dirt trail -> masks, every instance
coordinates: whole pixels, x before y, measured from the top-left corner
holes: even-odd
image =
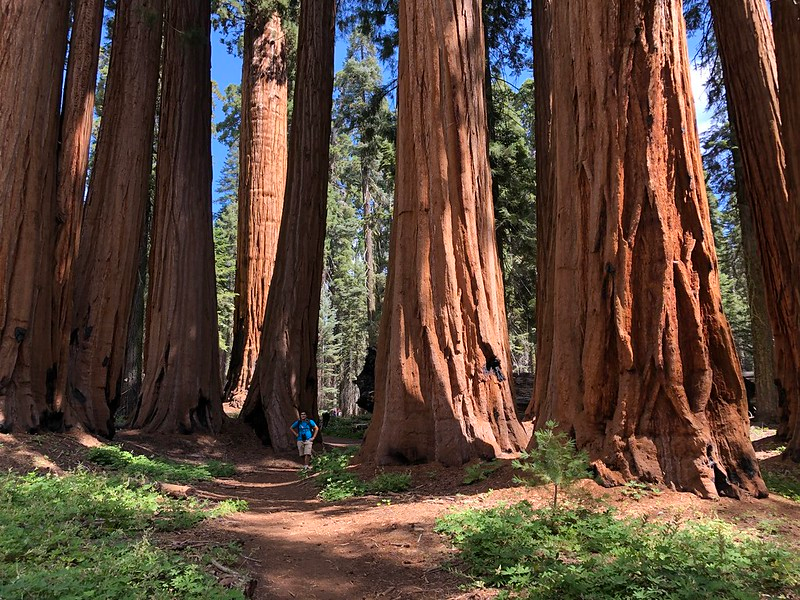
[[[166,545],[203,546],[237,541],[244,547],[242,559],[234,569],[257,580],[253,597],[257,600],[348,600],[371,599],[402,600],[480,600],[494,596],[485,590],[466,591],[468,582],[443,567],[455,557],[443,539],[432,530],[437,517],[450,510],[526,500],[538,507],[550,502],[547,488],[527,488],[514,485],[512,469],[505,467],[494,472],[488,479],[469,486],[462,485],[464,470],[422,465],[396,470],[412,472],[411,491],[384,498],[372,496],[331,503],[316,498],[319,489],[312,478],[300,479],[298,457],[290,455],[277,456],[262,445],[249,428],[233,423],[220,438],[145,435],[138,432],[120,432],[116,441],[132,452],[200,462],[216,459],[236,464],[236,476],[195,485],[192,494],[242,498],[249,503],[249,511],[203,523],[191,530],[169,534],[163,541]],[[615,507],[622,515],[647,514],[652,518],[681,520],[709,515],[736,522],[739,527],[754,528],[768,524],[780,537],[800,549],[800,505],[775,495],[765,499],[705,501],[689,494],[669,491],[631,499],[624,488],[606,489],[587,479],[578,486],[585,496]],[[56,471],[73,468],[84,459],[86,447],[101,443],[90,436],[41,435],[0,436],[0,467],[23,471],[35,468]],[[762,452],[762,464],[774,470],[799,469],[782,462],[773,452]],[[375,474],[373,469],[358,467],[359,474],[366,479]]]

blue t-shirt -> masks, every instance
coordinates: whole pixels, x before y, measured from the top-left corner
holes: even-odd
[[[317,427],[316,423],[312,420],[308,420],[304,421],[299,420],[294,422],[290,428],[297,430],[298,434],[297,441],[305,441],[310,440],[313,434],[313,429]]]

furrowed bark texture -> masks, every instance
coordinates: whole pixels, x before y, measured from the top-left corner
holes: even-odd
[[[57,361],[54,391],[54,406],[63,410],[67,405],[66,400],[70,332],[72,328],[73,294],[74,285],[73,268],[77,258],[82,218],[92,125],[101,33],[103,24],[104,0],[76,0],[71,35],[62,116],[58,171],[55,241],[55,264],[53,302],[53,353]]]
[[[245,25],[242,88],[242,112],[239,148],[240,155],[237,265],[235,288],[234,334],[225,397],[236,406],[241,406],[245,400],[258,356],[268,294],[274,266],[285,192],[287,161],[288,92],[286,43],[280,16],[274,13],[270,18],[257,15]]]
[[[161,104],[160,111],[156,192],[149,264],[150,275],[146,316],[145,375],[142,400],[133,426],[149,431],[187,434],[199,430],[215,433],[221,429],[224,416],[222,411],[215,287],[211,195],[212,175],[211,152],[210,3],[206,0],[167,0]]]
[[[495,241],[490,169],[487,154],[487,119],[484,94],[485,61],[480,1],[465,0],[443,3],[400,1],[400,48],[398,107],[398,159],[395,208],[391,238],[389,275],[382,314],[376,365],[375,410],[361,455],[380,464],[434,461],[447,465],[460,465],[474,458],[492,458],[521,449],[528,437],[515,416],[510,385],[511,365],[506,326],[502,278]]]
[[[79,422],[90,431],[109,437],[114,433],[113,414],[119,403],[123,383],[127,335],[139,262],[143,226],[149,200],[149,187],[152,165],[153,135],[160,61],[163,7],[162,0],[118,0],[103,116],[98,137],[95,160],[85,206],[80,246],[75,273],[75,290],[69,365],[69,400]]]
[[[747,187],[765,280],[765,288],[774,335],[775,375],[783,403],[797,403],[800,359],[800,279],[796,279],[798,252],[797,243],[800,230],[797,210],[791,206],[785,174],[786,157],[781,138],[781,114],[778,98],[778,84],[772,28],[765,0],[710,0],[710,4],[728,98],[742,158],[744,183]],[[788,435],[788,422],[779,426],[779,434]]]
[[[792,275],[791,285],[796,299],[800,292],[800,68],[797,61],[800,56],[800,4],[795,0],[773,0],[771,4],[778,75],[778,87],[780,91],[781,130],[786,160],[786,176],[793,237],[790,244],[795,254],[791,257]],[[800,300],[795,300],[792,336],[786,335],[782,356],[781,374],[789,384],[784,384],[784,402],[783,419],[778,432],[788,441],[786,453],[793,461],[800,462]],[[794,376],[790,380],[790,371]]]
[[[52,262],[59,122],[59,109],[69,7],[68,0],[33,2],[26,0],[1,0],[0,5],[0,168],[0,432],[37,430],[54,417],[58,419],[49,400],[53,364],[50,328]]]
[[[275,450],[284,451],[296,446],[288,429],[300,410],[307,412],[314,420],[318,419],[316,358],[326,216],[333,81],[335,2],[331,0],[308,0],[302,4],[299,29],[297,78],[288,159],[288,171],[284,207],[273,275],[262,332],[261,350],[248,394],[241,415]]]
[[[536,323],[537,341],[534,397],[544,397],[551,364],[553,344],[552,340],[554,311],[550,278],[555,275],[553,238],[554,228],[554,200],[555,176],[552,159],[552,92],[553,80],[552,27],[552,0],[533,0],[532,11],[533,18],[535,131],[535,151],[537,186],[536,200],[537,220],[537,284]],[[534,403],[532,398],[525,412],[525,420],[533,418]]]
[[[635,477],[707,496],[766,493],[748,434],[747,411],[738,360],[721,306],[717,266],[706,196],[690,84],[684,24],[679,0],[626,0],[616,3],[587,0],[566,0],[553,4],[553,49],[552,158],[555,177],[548,232],[554,263],[546,287],[551,289],[552,332],[549,370],[540,367],[533,410],[538,428],[551,418],[575,437],[578,447],[587,449],[601,478],[613,485]]]

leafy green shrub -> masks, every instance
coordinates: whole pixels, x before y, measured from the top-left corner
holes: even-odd
[[[141,475],[154,480],[180,483],[207,480],[217,477],[232,476],[235,472],[233,465],[217,461],[210,461],[204,465],[194,465],[178,462],[156,457],[150,458],[140,455],[134,455],[117,446],[109,445],[92,448],[87,454],[87,459],[96,464],[130,475]]]
[[[557,423],[548,420],[544,429],[535,431],[536,448],[529,453],[522,452],[520,459],[512,462],[514,467],[523,471],[524,476],[515,478],[515,481],[529,485],[552,484],[554,489],[553,504],[552,508],[555,513],[557,509],[559,488],[565,487],[580,478],[587,476],[588,462],[588,455],[582,451],[577,451],[574,440],[570,439],[564,432],[556,432]]]
[[[327,436],[351,439],[362,439],[367,427],[371,420],[371,415],[356,415],[345,417],[332,417],[324,429],[323,434]]]
[[[312,459],[312,467],[318,474],[316,481],[322,489],[319,494],[320,498],[327,501],[337,501],[364,494],[366,490],[364,483],[354,474],[347,471],[350,460],[358,448],[353,447],[345,449],[332,451],[316,455]]]
[[[398,493],[408,490],[411,484],[411,473],[381,473],[369,481],[366,485],[367,493],[377,494],[388,493]]]
[[[490,461],[492,462],[481,462],[466,466],[465,469],[465,475],[462,481],[463,485],[470,485],[479,481],[485,480],[490,474],[502,467],[502,463],[500,462]]]
[[[650,496],[657,496],[662,493],[660,489],[649,484],[637,481],[630,481],[625,483],[621,491],[621,493],[627,497],[637,501]]]
[[[436,530],[449,536],[458,549],[469,574],[484,584],[509,590],[526,599],[570,599],[666,598],[680,600],[725,599],[760,599],[763,593],[779,593],[794,589],[800,583],[798,559],[786,549],[735,531],[730,525],[717,521],[700,521],[679,525],[675,523],[654,523],[639,519],[621,521],[610,512],[534,510],[526,501],[512,506],[503,506],[487,510],[469,510],[448,515],[437,522]]]
[[[376,494],[405,491],[411,484],[411,475],[407,473],[382,473],[368,482],[364,482],[356,475],[347,470],[351,458],[356,452],[358,448],[353,447],[342,450],[336,450],[314,456],[312,460],[312,467],[318,474],[316,480],[322,489],[319,494],[320,498],[327,501],[336,501],[372,493]]]
[[[9,474],[0,475],[0,599],[35,598],[42,600],[87,597],[94,593],[108,599],[168,598],[225,599],[243,598],[241,593],[223,589],[196,564],[192,564],[178,554],[160,549],[149,540],[152,530],[172,530],[188,527],[203,519],[242,509],[244,505],[238,500],[215,505],[197,500],[178,500],[161,496],[152,486],[90,473],[83,470],[60,477],[32,474],[25,476]]]

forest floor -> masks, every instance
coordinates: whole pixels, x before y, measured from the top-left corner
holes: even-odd
[[[249,510],[219,519],[206,521],[187,531],[160,535],[163,545],[178,547],[216,543],[238,542],[244,550],[235,571],[246,574],[257,581],[253,597],[260,600],[322,599],[482,599],[494,597],[491,591],[469,588],[469,581],[448,568],[458,558],[445,539],[433,531],[435,519],[451,510],[485,507],[527,499],[535,506],[545,506],[552,494],[546,487],[532,488],[514,484],[512,468],[508,464],[472,485],[463,484],[465,470],[425,465],[386,470],[409,472],[413,480],[408,492],[385,496],[367,496],[336,502],[320,501],[314,477],[300,478],[298,457],[272,454],[245,426],[233,421],[225,434],[217,438],[143,435],[132,431],[120,431],[115,441],[131,452],[193,462],[215,459],[235,464],[235,476],[176,488],[182,493],[209,498],[235,497],[248,501]],[[604,489],[589,479],[578,483],[578,492],[616,508],[622,515],[646,515],[654,519],[682,521],[702,517],[713,517],[734,523],[740,528],[756,531],[766,528],[800,551],[800,503],[772,494],[768,499],[706,501],[689,494],[664,490],[657,494],[630,488]],[[89,435],[0,435],[0,470],[61,472],[85,463],[86,448],[102,443]],[[780,459],[770,430],[753,428],[755,443],[764,471],[789,473],[796,481],[800,474],[800,467]],[[354,443],[349,440],[325,439],[330,448]],[[366,479],[376,470],[356,465],[355,470]]]

